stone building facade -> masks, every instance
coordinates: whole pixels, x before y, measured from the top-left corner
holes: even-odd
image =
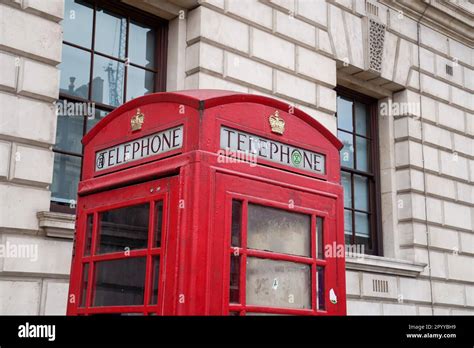
[[[439,1],[376,0],[203,0],[121,0],[125,4],[167,20],[166,91],[206,88],[231,90],[274,97],[302,109],[337,135],[339,129],[337,114],[340,95],[349,90],[378,102],[376,134],[372,137],[377,146],[378,207],[376,211],[379,250],[371,255],[347,257],[347,280],[348,314],[399,315],[443,315],[474,314],[474,87],[473,32],[474,4],[466,0]],[[65,314],[75,215],[50,209],[58,115],[54,103],[59,99],[65,0],[0,0],[0,242],[4,253],[0,259],[0,314]],[[28,258],[8,255],[8,246],[36,246],[36,257]]]

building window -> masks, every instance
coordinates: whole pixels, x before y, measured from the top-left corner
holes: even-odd
[[[56,143],[53,149],[55,156],[52,190],[52,210],[71,210],[75,203],[82,162],[82,148],[81,139],[93,126],[115,108],[125,102],[137,97],[158,91],[165,91],[165,85],[167,21],[161,19],[114,1],[104,1],[66,0],[64,19],[62,23],[64,34],[63,39],[60,87],[60,100],[58,104],[58,117]]]
[[[344,145],[340,152],[341,170],[341,183],[344,189],[344,219],[345,243],[364,247],[364,252],[370,254],[378,254],[381,250],[379,232],[378,213],[380,206],[378,172],[378,150],[376,106],[377,102],[373,99],[342,88],[337,88],[337,119],[338,137]]]

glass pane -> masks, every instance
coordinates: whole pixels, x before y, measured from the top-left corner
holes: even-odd
[[[155,205],[155,223],[154,240],[153,247],[161,247],[162,230],[163,218],[163,201],[157,201]]]
[[[324,247],[323,230],[323,227],[324,219],[320,217],[317,217],[316,219],[317,237],[316,235],[317,247],[317,258],[322,259],[324,259],[324,255],[323,251]]]
[[[369,159],[368,150],[369,152],[369,141],[364,138],[357,136],[356,137],[357,161],[357,165],[356,167],[358,170],[365,171],[369,171],[370,166]]]
[[[361,254],[363,254],[366,252],[365,249],[372,249],[372,241],[370,237],[371,236],[357,236],[356,234],[355,239],[355,244],[360,248],[365,248],[361,250],[359,249]]]
[[[106,116],[108,115],[109,111],[103,110],[101,110],[96,108],[94,118],[88,118],[87,121],[87,129],[86,131],[88,132],[99,122]]]
[[[92,5],[80,0],[65,0],[65,6],[64,19],[61,24],[63,28],[63,36],[64,40],[87,48],[91,48],[93,22],[93,9]]]
[[[144,299],[145,278],[146,262],[146,257],[130,258],[96,262],[94,289],[94,297],[93,306],[108,306],[131,305],[144,305]]]
[[[351,132],[353,131],[353,121],[352,112],[353,102],[342,97],[338,96],[337,99],[337,118],[338,128]]]
[[[77,196],[77,190],[80,176],[81,164],[81,158],[79,157],[66,155],[58,153],[54,153],[54,164],[53,181],[51,187],[51,196],[52,201],[64,203],[75,203]]]
[[[124,64],[114,60],[97,55],[94,55],[94,66],[92,86],[92,95],[91,97],[94,101],[113,106],[118,106],[123,103],[124,70]]]
[[[122,17],[101,9],[96,12],[96,22],[95,45],[95,50],[104,54],[124,59],[125,58],[126,40],[126,19]]]
[[[343,187],[344,193],[344,207],[351,208],[352,206],[352,197],[351,190],[352,192],[351,185],[351,174],[346,172],[341,172],[341,183]]]
[[[139,65],[152,69],[156,66],[154,64],[155,60],[155,49],[156,37],[155,30],[142,24],[131,21],[129,31],[129,43],[128,54],[130,62]]]
[[[92,239],[93,227],[93,214],[90,214],[87,216],[86,229],[85,250],[84,253],[85,256],[89,256],[91,252]]]
[[[279,261],[267,259],[261,259],[253,257],[247,257],[247,263],[246,286],[246,298],[247,304],[268,307],[279,307],[305,309],[311,309],[311,271],[309,265],[283,261]]]
[[[103,212],[99,214],[99,227],[98,248],[97,253],[100,254],[115,252],[122,252],[126,250],[143,249],[147,249],[149,210],[149,203],[144,204],[120,208]]]
[[[339,140],[343,143],[343,148],[341,149],[340,154],[341,166],[349,168],[354,168],[354,152],[353,135],[345,132],[338,131],[338,136]]]
[[[369,207],[369,189],[368,178],[357,175],[354,175],[354,183],[355,209],[366,211],[368,211]]]
[[[55,149],[63,150],[68,152],[75,153],[80,155],[82,152],[82,145],[81,140],[83,136],[84,117],[80,116],[69,116],[62,114],[58,114],[57,120],[56,139]]]
[[[358,102],[356,102],[355,105],[355,115],[356,129],[356,133],[362,135],[367,136],[371,135],[369,133],[369,128],[368,123],[369,117],[366,105]]]
[[[84,307],[86,306],[87,294],[88,283],[89,269],[89,263],[87,263],[83,265],[82,283],[82,287],[81,298],[80,307]]]
[[[155,73],[150,72],[143,69],[138,68],[131,66],[128,67],[127,84],[127,101],[134,99],[134,98],[149,94],[154,92],[154,81]]]
[[[325,284],[324,267],[318,265],[317,270],[317,286],[318,290],[317,303],[317,309],[321,310],[325,310]]]
[[[232,254],[231,253],[230,275],[230,303],[240,303],[240,256],[236,256]]]
[[[369,236],[370,232],[369,227],[370,226],[369,221],[369,216],[368,214],[356,212],[355,215],[355,230],[356,236]]]
[[[89,82],[90,76],[90,65],[91,55],[89,52],[63,44],[62,51],[62,61],[59,66],[60,74],[60,93],[76,96],[81,98],[88,99]]]
[[[352,212],[349,210],[344,210],[344,232],[351,235],[352,233]]]
[[[307,215],[249,203],[248,210],[247,247],[250,248],[290,254],[306,256],[311,256],[310,240],[311,238],[311,217]]]
[[[159,303],[158,302],[159,281],[160,267],[160,259],[157,255],[157,257],[153,257],[153,266],[152,264],[153,279],[150,300],[150,304],[154,305]]]
[[[242,210],[242,202],[237,200],[232,200],[232,220],[231,241],[231,245],[234,246],[240,247],[241,245],[241,232]]]

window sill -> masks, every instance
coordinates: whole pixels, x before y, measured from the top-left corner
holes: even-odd
[[[376,273],[389,274],[408,277],[416,277],[423,271],[427,264],[383,257],[370,255],[361,255],[361,257],[346,257],[346,270],[366,271]]]
[[[39,226],[41,230],[46,236],[60,238],[73,239],[75,230],[75,215],[71,214],[43,211],[45,212],[38,212],[37,217],[39,222]]]

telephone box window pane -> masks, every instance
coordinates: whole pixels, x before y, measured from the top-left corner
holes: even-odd
[[[155,227],[154,238],[155,238],[153,247],[157,248],[161,247],[162,229],[163,219],[163,201],[159,201],[155,203]]]
[[[355,209],[359,210],[368,211],[369,207],[369,188],[368,179],[365,177],[357,175],[354,175],[354,183]]]
[[[337,118],[338,128],[351,132],[353,131],[353,123],[352,110],[353,102],[342,97],[338,96],[337,99]]]
[[[62,22],[64,40],[87,48],[91,48],[92,36],[92,32],[93,10],[92,5],[85,1],[77,0],[66,0],[65,3],[64,19]]]
[[[116,252],[122,252],[128,248],[129,250],[138,249],[147,249],[148,232],[149,210],[149,203],[138,205],[125,207],[103,212],[99,214],[100,227],[99,234],[99,240],[97,253],[100,254]]]
[[[324,248],[324,244],[323,229],[324,219],[320,217],[316,217],[316,225],[317,233],[316,237],[317,247],[317,258],[322,259],[324,259],[324,251],[323,253]]]
[[[86,229],[85,249],[84,254],[85,256],[89,256],[91,252],[92,237],[93,227],[93,216],[94,215],[90,214],[87,216]]]
[[[127,85],[127,90],[126,101],[128,101],[141,96],[149,94],[154,92],[154,79],[155,73],[139,68],[128,66]]]
[[[66,155],[59,153],[54,153],[54,168],[52,188],[51,189],[52,201],[71,204],[71,203],[75,204],[77,197],[77,189],[79,181],[81,166],[81,158],[79,157]]]
[[[344,191],[344,207],[349,208],[353,207],[352,206],[352,202],[351,185],[351,174],[346,172],[341,172],[341,183],[343,187]]]
[[[87,294],[88,283],[89,269],[89,263],[87,263],[83,265],[82,283],[81,300],[80,305],[81,307],[85,307],[86,306]]]
[[[62,48],[62,62],[59,67],[61,72],[60,77],[60,93],[76,96],[87,100],[89,96],[88,92],[89,88],[90,66],[91,55],[89,52],[64,44]]]
[[[353,135],[342,131],[338,131],[338,136],[339,140],[343,143],[343,148],[341,149],[340,156],[341,166],[350,168],[354,168],[354,152]]]
[[[230,303],[240,303],[240,257],[235,255],[231,254],[230,275]]]
[[[370,166],[369,159],[369,141],[364,138],[357,136],[356,137],[357,161],[357,169],[363,171],[369,171]]]
[[[107,261],[102,261],[95,263],[95,272],[94,297],[93,306],[144,305],[144,300],[146,257],[134,258],[129,258]]]
[[[125,58],[126,32],[126,19],[113,14],[106,10],[97,10],[96,15],[95,50],[104,54],[124,59]]]
[[[130,62],[150,69],[154,69],[155,55],[155,45],[156,39],[155,30],[142,24],[132,21],[131,20],[129,30],[129,47],[128,52]]]
[[[248,257],[247,260],[246,285],[246,304],[269,307],[281,307],[288,308],[307,309],[311,308],[311,273],[310,266],[305,264],[301,264],[285,261],[281,261]]]
[[[356,133],[361,135],[368,136],[369,136],[368,117],[367,106],[364,104],[357,102],[355,104],[355,115],[356,129]]]
[[[290,212],[284,210],[248,203],[248,215],[247,244],[248,248],[263,250],[282,253],[305,256],[311,256],[311,216],[305,214]]]
[[[153,280],[150,299],[150,304],[154,305],[159,303],[158,302],[158,297],[160,266],[160,258],[158,257],[153,257],[152,272],[153,276]]]
[[[94,55],[94,60],[92,88],[92,100],[104,104],[114,106],[118,106],[123,103],[124,76],[125,72],[124,64],[116,60],[103,57],[98,55]]]
[[[325,305],[325,282],[324,267],[318,265],[317,270],[317,281],[318,293],[317,300],[318,298],[317,305],[317,309],[321,310],[325,310],[326,306]]]
[[[240,247],[241,245],[241,239],[242,205],[242,201],[234,200],[232,200],[232,222],[231,241],[231,245],[233,246]]]

